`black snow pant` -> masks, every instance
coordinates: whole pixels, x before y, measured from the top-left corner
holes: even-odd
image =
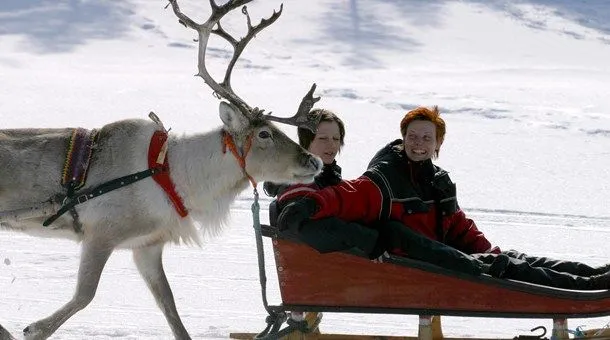
[[[379,232],[378,247],[384,249],[390,253],[433,264],[442,268],[460,272],[472,275],[481,275],[484,271],[484,266],[482,262],[467,254],[445,244],[431,239],[407,227],[400,221],[387,220],[378,222],[372,226]]]
[[[443,243],[428,238],[412,230],[398,221],[382,221],[375,226],[379,232],[379,240],[385,244],[386,250],[396,253],[397,250],[405,256],[437,265],[444,268],[476,275],[481,273],[485,273],[498,278],[510,279],[559,288],[579,290],[604,289],[607,283],[599,282],[593,277],[608,272],[610,266],[595,268],[582,263],[557,260],[544,257],[534,257],[512,250],[497,254],[486,253],[469,255]]]
[[[606,267],[592,267],[583,263],[553,259],[545,257],[539,257],[531,256],[514,250],[510,250],[497,254],[471,254],[474,258],[482,262],[487,273],[495,277],[518,280],[531,283],[560,288],[579,290],[604,289],[600,282],[594,276],[606,273],[610,268]]]

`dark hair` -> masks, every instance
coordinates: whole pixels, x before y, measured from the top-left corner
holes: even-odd
[[[400,129],[401,135],[404,138],[409,124],[413,121],[416,120],[430,121],[435,125],[436,129],[436,134],[437,142],[440,148],[440,144],[444,141],[444,137],[446,132],[446,125],[444,121],[440,116],[438,106],[434,106],[432,109],[425,107],[419,107],[414,109],[410,111],[405,115],[401,121],[400,125]],[[435,152],[435,156],[438,157],[439,151],[438,148]]]
[[[340,134],[340,145],[344,146],[345,128],[344,124],[342,121],[336,114],[329,110],[323,109],[312,109],[309,114],[320,117],[319,123],[326,122],[334,122],[338,125]],[[315,133],[314,133],[307,129],[299,127],[297,132],[298,132],[299,143],[303,148],[308,149],[315,137]]]

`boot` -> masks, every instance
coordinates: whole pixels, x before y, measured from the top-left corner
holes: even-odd
[[[600,274],[604,274],[610,272],[610,263],[607,264],[596,268],[595,267],[596,272]]]
[[[591,277],[591,281],[594,288],[595,289],[606,290],[610,289],[610,271],[607,272],[599,275],[595,275]]]

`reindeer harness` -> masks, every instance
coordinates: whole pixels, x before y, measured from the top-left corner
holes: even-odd
[[[76,211],[74,207],[96,197],[146,178],[151,176],[165,192],[179,215],[183,217],[188,216],[188,211],[184,205],[183,200],[175,190],[175,186],[171,179],[167,154],[168,144],[168,131],[164,129],[158,117],[151,112],[149,116],[161,126],[161,130],[156,130],[151,138],[148,153],[148,169],[136,173],[111,180],[92,188],[86,189],[80,192],[75,191],[84,186],[96,135],[94,131],[90,132],[79,128],[74,130],[72,135],[67,153],[62,180],[62,185],[68,190],[59,210],[43,222],[43,226],[48,226],[69,210],[74,218],[75,231],[82,232]]]
[[[66,194],[58,211],[43,222],[43,226],[48,226],[69,210],[74,220],[74,227],[76,232],[82,232],[82,228],[76,211],[74,207],[98,196],[131,184],[140,180],[150,177],[163,189],[179,216],[186,217],[188,212],[170,177],[170,171],[167,154],[168,146],[168,132],[152,111],[149,116],[154,121],[162,128],[154,132],[149,145],[148,154],[148,169],[136,173],[111,180],[94,187],[77,192],[85,184],[91,157],[95,148],[94,144],[97,137],[97,130],[90,131],[80,128],[74,129],[69,145],[62,175],[62,184],[66,189]],[[236,159],[241,169],[256,191],[257,183],[251,175],[247,173],[245,159],[251,147],[252,141],[252,135],[248,136],[240,154],[231,134],[223,130],[222,137],[222,150],[225,154],[228,148]]]

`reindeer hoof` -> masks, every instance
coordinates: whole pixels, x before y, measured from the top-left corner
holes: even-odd
[[[38,330],[36,330],[37,328],[35,324],[32,324],[23,329],[23,335],[25,340],[43,340],[48,338]]]

